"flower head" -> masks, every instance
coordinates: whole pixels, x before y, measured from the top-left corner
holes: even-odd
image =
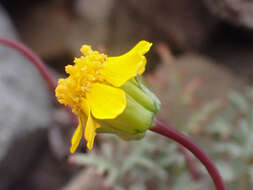
[[[144,54],[148,52],[152,44],[146,41],[140,41],[134,48],[127,53],[118,57],[109,57],[96,51],[93,51],[90,46],[82,45],[81,52],[85,55],[74,59],[74,65],[69,65],[64,68],[69,75],[66,79],[59,79],[57,88],[56,89],[56,97],[60,103],[70,106],[73,112],[78,116],[79,124],[72,138],[71,153],[74,153],[79,144],[81,139],[84,137],[87,142],[87,147],[91,150],[93,146],[94,139],[96,135],[96,131],[115,131],[115,125],[119,125],[119,121],[127,121],[132,113],[128,113],[131,108],[131,104],[135,104],[134,93],[127,93],[126,89],[132,88],[138,91],[137,82],[133,78],[143,73],[145,69],[146,61]],[[120,130],[116,130],[116,133],[122,137],[128,126],[124,126]],[[142,110],[142,106],[140,106],[140,110],[142,113],[151,115],[153,114],[149,111]],[[151,119],[147,119],[147,123],[151,121]],[[102,128],[100,126],[103,125],[107,127]],[[146,101],[141,98],[140,101]],[[143,96],[145,100],[145,92]],[[148,106],[149,103],[144,104]],[[135,122],[136,118],[132,120]],[[132,132],[128,134],[131,136]],[[122,118],[120,120],[116,118]]]

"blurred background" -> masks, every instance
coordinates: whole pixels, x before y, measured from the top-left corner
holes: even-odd
[[[229,190],[253,190],[253,63],[253,2],[245,0],[155,0],[127,0],[123,1],[107,0],[0,0],[0,36],[23,42],[42,58],[57,78],[64,76],[64,66],[72,63],[74,57],[80,55],[79,50],[82,44],[87,44],[111,56],[123,54],[141,40],[147,40],[154,44],[148,56],[147,72],[144,77],[148,85],[158,96],[162,103],[162,109],[158,116],[162,120],[172,124],[179,130],[188,135],[204,149],[214,161],[225,180]],[[191,154],[179,147],[176,143],[150,133],[143,140],[134,142],[125,142],[115,136],[99,135],[96,140],[96,145],[92,152],[86,153],[84,146],[80,146],[79,154],[69,156],[69,142],[74,129],[71,119],[64,109],[56,103],[54,96],[48,89],[47,85],[35,67],[18,51],[0,44],[0,190],[144,190],[148,189],[167,190],[187,190],[214,189],[211,181],[205,170]]]

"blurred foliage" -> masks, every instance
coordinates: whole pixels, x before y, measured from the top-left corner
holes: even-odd
[[[246,89],[245,93],[234,91],[230,91],[227,96],[204,104],[197,107],[192,104],[196,101],[194,97],[200,87],[198,79],[191,81],[187,84],[184,84],[182,75],[175,65],[173,66],[175,74],[171,76],[171,83],[177,94],[177,104],[180,104],[191,110],[191,114],[185,119],[185,126],[179,126],[179,128],[185,130],[210,156],[215,163],[228,186],[228,190],[247,190],[251,188],[251,181],[253,181],[253,88]],[[195,159],[197,169],[201,172],[201,176],[198,180],[194,180],[189,172],[185,159],[177,144],[160,136],[148,133],[146,137],[139,141],[125,142],[118,138],[113,136],[103,135],[100,140],[101,146],[95,150],[98,152],[91,152],[87,154],[78,154],[73,156],[73,159],[76,163],[90,167],[96,167],[99,173],[102,175],[106,174],[107,183],[112,185],[117,190],[144,190],[149,189],[168,190],[182,190],[186,189],[190,190],[211,189],[215,189],[204,167]]]
[[[213,114],[211,121],[206,124],[198,138],[199,140],[206,141],[205,148],[207,152],[215,161],[222,175],[226,181],[230,190],[246,190],[251,189],[251,182],[253,179],[253,169],[252,165],[253,151],[253,114],[253,89],[249,88],[244,94],[234,91],[229,92],[226,101],[226,105],[224,105],[222,109]]]
[[[145,138],[139,141],[126,142],[114,136],[111,136],[104,139],[99,152],[95,153],[91,152],[88,154],[78,154],[73,156],[75,162],[84,165],[93,166],[95,165],[98,171],[102,176],[105,172],[107,175],[107,183],[112,185],[117,190],[129,189],[133,190],[158,189],[174,189],[172,190],[184,189],[182,184],[188,184],[188,189],[193,190],[201,189],[200,185],[192,181],[185,164],[184,158],[175,143],[168,143],[169,141],[163,137],[159,137],[156,135],[148,134]]]

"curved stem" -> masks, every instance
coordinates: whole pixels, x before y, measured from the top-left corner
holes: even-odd
[[[185,147],[186,148],[190,151],[200,160],[207,170],[213,181],[215,185],[217,190],[226,190],[226,187],[224,182],[221,176],[213,163],[207,155],[207,154],[202,151],[199,147],[198,145],[197,145],[189,138],[173,128],[157,120],[156,121],[155,126],[150,129],[152,131],[169,138],[174,140]]]
[[[172,139],[176,141],[192,152],[204,165],[208,171],[214,182],[217,189],[218,190],[226,190],[225,184],[224,183],[218,171],[212,162],[206,154],[193,142],[189,138],[172,128],[164,124],[159,121],[156,121],[156,125],[150,129],[152,131]],[[54,78],[46,66],[40,58],[28,48],[22,44],[16,41],[10,39],[4,38],[0,38],[0,43],[5,44],[5,45],[15,49],[20,52],[24,55],[34,64],[41,74],[47,83],[48,86],[50,90],[54,93],[55,87],[56,89],[57,84]],[[75,123],[75,120],[72,112],[67,108],[65,109],[69,112],[72,117],[72,118]]]
[[[31,50],[27,47],[21,43],[17,41],[11,39],[0,37],[0,43],[1,43],[16,50],[21,53],[37,68],[39,72],[42,76],[46,82],[49,88],[53,94],[55,93],[55,89],[57,85],[57,83],[55,79],[48,69],[43,61]],[[64,107],[66,110],[70,115],[72,120],[75,125],[77,124],[77,120],[75,116],[69,107]]]
[[[20,52],[24,55],[34,64],[41,74],[47,83],[48,86],[50,90],[54,92],[55,89],[57,85],[56,81],[53,77],[48,69],[40,58],[27,47],[25,46],[21,43],[14,40],[9,39],[5,38],[0,38],[0,43],[4,44],[10,47],[15,49]]]
[[[200,177],[200,174],[196,167],[195,159],[194,161],[191,155],[190,155],[188,151],[184,146],[180,145],[179,148],[179,149],[184,156],[186,161],[187,166],[190,172],[192,179],[197,181]]]

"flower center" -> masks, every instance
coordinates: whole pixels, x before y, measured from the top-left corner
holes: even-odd
[[[81,89],[79,89],[81,93],[85,96],[85,93],[90,91],[90,90],[92,83],[100,83],[104,82],[104,77],[101,72],[103,68],[107,58],[106,55],[100,53],[91,49],[90,46],[85,45],[81,48],[81,52],[86,56],[82,56],[79,58],[75,58],[74,63],[76,64],[72,65],[66,66],[66,71],[69,75],[75,79],[76,83],[76,85]]]
[[[85,45],[81,48],[81,52],[85,55],[79,58],[75,58],[74,63],[76,64],[66,66],[65,69],[69,76],[68,78],[59,80],[58,85],[56,91],[56,95],[60,102],[66,105],[71,106],[74,112],[78,113],[80,110],[80,106],[83,98],[86,98],[86,93],[90,91],[93,83],[102,83],[106,81],[101,71],[104,67],[105,61],[106,63],[107,56],[91,49],[90,46]]]

